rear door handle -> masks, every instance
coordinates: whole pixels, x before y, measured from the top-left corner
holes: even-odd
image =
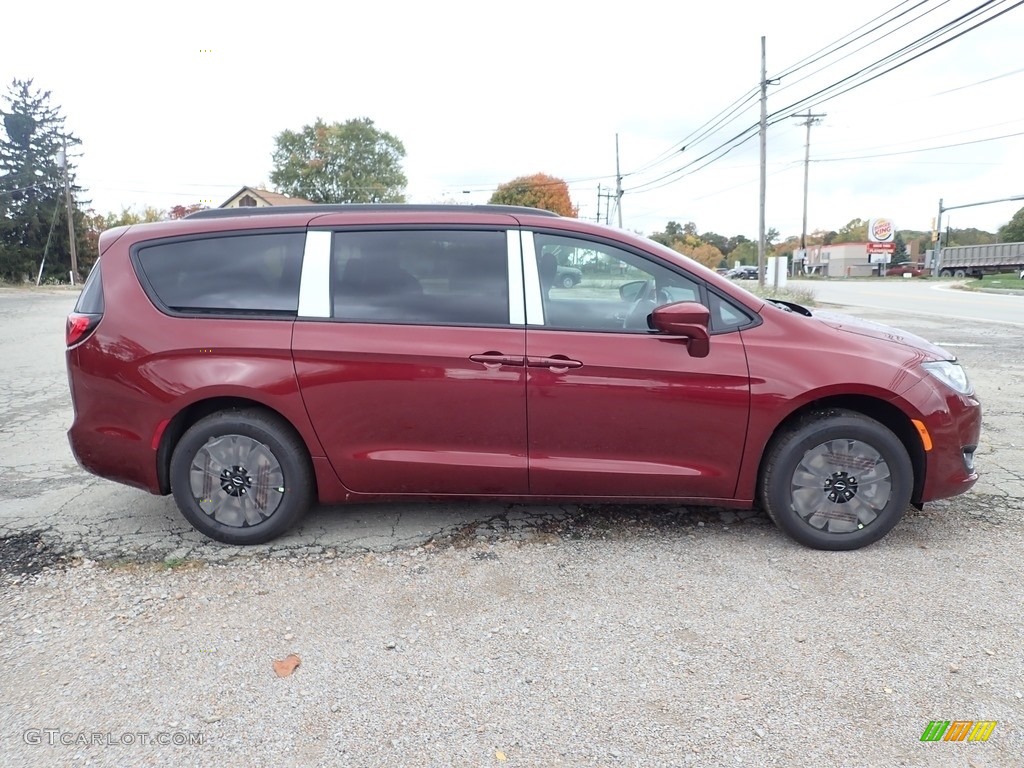
[[[525,365],[525,358],[521,356],[516,356],[504,355],[498,352],[488,352],[486,353],[470,355],[470,360],[487,365],[494,366],[501,366],[501,365],[521,367]]]
[[[567,369],[575,368],[579,368],[583,366],[582,361],[573,360],[563,355],[556,355],[548,357],[526,357],[528,367],[539,367]]]

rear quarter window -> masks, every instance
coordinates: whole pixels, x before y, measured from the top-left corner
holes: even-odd
[[[167,242],[140,247],[137,252],[137,264],[151,297],[170,310],[187,313],[297,314],[300,276],[305,235],[300,233],[268,233],[210,237]]]

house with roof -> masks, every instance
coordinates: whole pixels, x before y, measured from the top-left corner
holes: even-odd
[[[308,205],[314,204],[310,201],[302,198],[292,197],[265,189],[245,186],[235,193],[218,207],[223,208],[258,207]]]

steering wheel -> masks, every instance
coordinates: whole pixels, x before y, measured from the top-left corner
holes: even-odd
[[[623,328],[628,330],[633,329],[648,329],[647,318],[650,313],[657,305],[655,298],[656,292],[656,285],[654,279],[648,279],[639,292],[638,297],[626,313],[623,322]]]

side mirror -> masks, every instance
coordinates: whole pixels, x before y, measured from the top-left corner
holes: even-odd
[[[620,285],[619,289],[620,299],[624,302],[635,302],[639,297],[647,281],[645,280],[635,280]]]
[[[678,302],[657,307],[652,313],[650,319],[651,327],[665,334],[689,338],[688,348],[689,354],[694,357],[706,357],[710,350],[710,342],[708,330],[710,315],[708,308],[696,302]]]

